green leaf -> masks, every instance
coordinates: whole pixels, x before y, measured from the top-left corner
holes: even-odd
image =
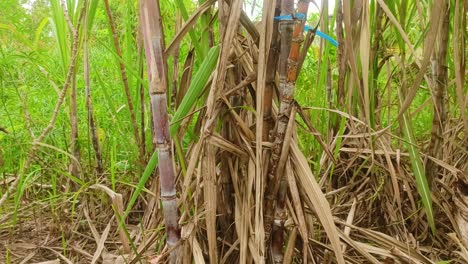
[[[156,150],[152,155],[150,159],[136,188],[128,204],[125,212],[124,219],[127,217],[129,213],[140,193],[144,187],[147,181],[153,172],[156,167],[158,160],[158,155]]]
[[[415,177],[417,189],[422,201],[428,220],[430,226],[433,234],[435,234],[435,224],[433,212],[432,203],[431,191],[429,187],[425,173],[424,167],[422,163],[420,155],[416,146],[415,138],[413,134],[413,130],[407,113],[404,113],[402,117],[403,117],[403,128],[406,141],[404,143],[409,151],[411,165]],[[400,95],[400,101],[403,101]]]
[[[37,48],[40,36],[43,30],[43,29],[47,23],[48,22],[48,18],[44,18],[39,25],[35,33],[34,47]]]

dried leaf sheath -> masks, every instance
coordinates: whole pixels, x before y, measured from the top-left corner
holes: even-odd
[[[180,240],[180,230],[178,224],[178,211],[176,205],[175,175],[172,161],[171,142],[169,130],[169,117],[167,111],[167,77],[166,64],[164,54],[164,38],[160,14],[159,1],[153,0],[144,0],[140,2],[141,16],[141,20],[149,78],[149,89],[151,104],[153,122],[154,126],[153,128],[156,146],[158,153],[161,195],[167,238],[167,243],[171,247]],[[177,255],[177,253],[173,253],[173,257]]]

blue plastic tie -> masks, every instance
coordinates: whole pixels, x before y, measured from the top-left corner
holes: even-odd
[[[338,47],[338,42],[334,39],[328,35],[318,30],[316,30],[316,35],[320,37],[325,39],[326,40],[336,47]],[[305,25],[304,29],[305,31],[314,30],[313,28],[307,25]]]
[[[291,15],[284,15],[282,16],[278,16],[274,17],[274,20],[281,21],[293,20],[293,16]],[[306,15],[302,13],[299,13],[294,15],[294,18],[301,19],[305,19],[306,17]]]

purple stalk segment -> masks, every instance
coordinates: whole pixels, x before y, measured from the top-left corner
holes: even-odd
[[[167,110],[167,66],[166,59],[164,55],[164,37],[159,5],[159,0],[141,0],[140,5],[141,23],[144,40],[145,49],[149,80],[149,89],[153,127],[153,132],[154,140],[158,154],[158,165],[160,177],[160,188],[168,246],[173,247],[180,239],[180,229],[178,224],[179,216],[177,206],[176,197],[175,176],[172,157],[171,141],[169,129],[169,118]],[[171,263],[177,262],[178,257],[178,250],[174,250],[171,254]]]

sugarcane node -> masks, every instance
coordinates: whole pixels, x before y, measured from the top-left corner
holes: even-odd
[[[173,246],[176,244],[177,244],[178,240],[180,239],[181,231],[178,227],[174,227],[172,226],[166,225],[166,231],[168,235],[167,236],[168,238],[172,237],[176,237],[178,239],[174,239],[174,241],[172,241],[168,239],[167,241],[168,245],[172,247]],[[172,234],[173,234],[173,236],[169,235]]]
[[[294,21],[283,20],[279,22],[279,30],[278,30],[280,34],[280,35],[284,33],[286,31],[292,32],[292,28],[289,26],[292,24],[294,24]]]
[[[177,197],[177,195],[175,194],[173,195],[161,195],[160,198],[162,201],[172,201],[176,199]]]
[[[170,145],[170,141],[164,140],[166,141],[159,141],[161,142],[156,141],[155,144],[156,144],[156,148],[157,148],[159,152],[171,152]]]
[[[289,105],[293,100],[293,96],[291,95],[283,95],[281,101],[281,102]],[[282,114],[280,115],[284,115],[286,114]]]

